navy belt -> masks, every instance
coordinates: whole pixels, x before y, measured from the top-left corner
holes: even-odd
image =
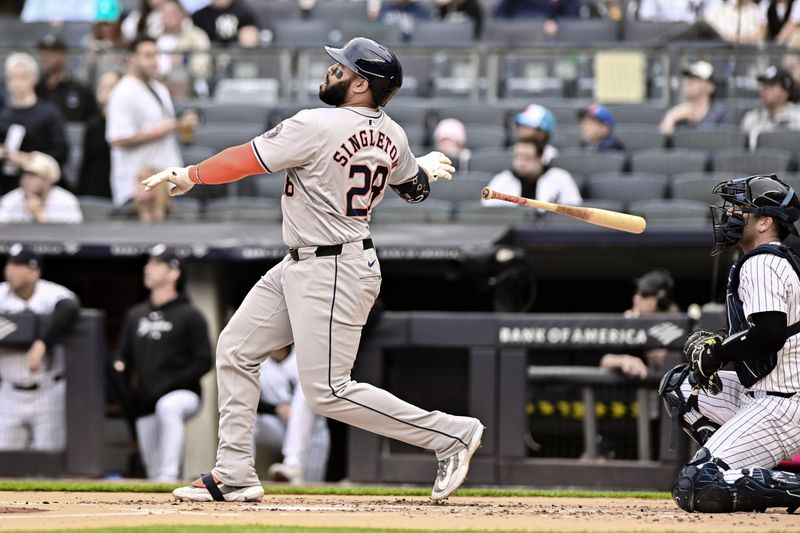
[[[341,254],[343,248],[343,244],[318,246],[314,252],[317,257],[329,256],[333,256]],[[375,247],[371,238],[367,238],[362,241],[364,251]],[[300,260],[299,253],[297,248],[289,248],[289,254],[293,260],[298,261]]]
[[[772,396],[786,398],[790,398],[796,395],[796,392],[785,393],[781,392],[768,391],[764,393],[768,396]],[[746,391],[746,394],[751,397],[754,397],[754,391]]]
[[[38,390],[40,387],[39,383],[24,384],[18,383],[11,383],[12,387],[16,390],[29,392]],[[58,382],[66,377],[62,374],[58,374],[52,378],[54,382]]]

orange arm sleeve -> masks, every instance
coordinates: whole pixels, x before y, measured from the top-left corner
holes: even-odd
[[[190,165],[188,174],[191,181],[197,184],[222,184],[237,181],[247,176],[267,172],[256,156],[250,143],[240,145],[228,148],[196,165]]]

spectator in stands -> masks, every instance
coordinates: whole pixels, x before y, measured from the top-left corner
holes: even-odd
[[[174,249],[159,243],[151,249],[149,259],[144,268],[144,285],[150,292],[149,298],[128,311],[122,328],[119,359],[114,365],[115,370],[127,374],[135,413],[138,446],[149,479],[172,484],[180,479],[185,437],[185,423],[199,411],[201,390],[200,378],[211,369],[213,363],[208,328],[205,318],[182,291],[184,272],[182,263]]]
[[[613,134],[615,123],[614,117],[610,110],[606,107],[597,103],[593,103],[586,108],[578,112],[578,117],[580,121],[580,127],[581,145],[585,150],[592,151],[620,151],[625,149],[624,146]]]
[[[73,194],[56,185],[61,176],[59,165],[52,156],[39,152],[17,154],[16,158],[22,171],[18,188],[11,191],[0,198],[0,223],[80,223],[83,219],[78,200]]]
[[[794,80],[788,71],[776,66],[771,66],[757,79],[761,84],[761,98],[762,106],[749,111],[744,115],[741,125],[742,130],[749,134],[750,149],[756,149],[758,136],[762,132],[780,129],[800,130],[800,107],[795,102],[796,85]]]
[[[767,29],[767,40],[776,42],[778,44],[787,44],[791,41],[796,29],[800,23],[800,2],[793,0],[770,0],[767,2],[762,2],[762,8],[766,19]]]
[[[191,16],[195,25],[207,33],[212,43],[220,45],[228,45],[237,44],[243,47],[254,47],[259,44],[260,34],[258,23],[254,13],[240,0],[212,0],[209,5],[197,11]]]
[[[51,102],[58,107],[66,120],[70,122],[86,122],[97,113],[97,106],[94,96],[89,88],[84,84],[74,79],[68,69],[69,54],[66,42],[48,33],[39,43],[38,47],[41,53],[42,75],[35,87],[36,93],[41,100]]]
[[[765,14],[753,0],[721,0],[708,6],[704,12],[704,19],[726,42],[742,44],[762,44],[765,40],[767,29],[767,23]]]
[[[498,18],[520,19],[531,18],[545,18],[544,29],[545,35],[551,37],[556,35],[558,31],[557,18],[579,18],[581,4],[580,0],[499,0],[494,9],[494,16]]]
[[[445,118],[439,122],[434,130],[433,135],[435,149],[443,153],[449,157],[453,165],[457,171],[467,171],[471,152],[466,146],[467,138],[466,129],[464,125],[460,120],[452,118]]]
[[[156,222],[163,222],[171,209],[171,199],[167,188],[156,189],[149,191],[145,191],[141,182],[158,171],[156,167],[144,167],[139,172],[136,180],[137,184],[136,192],[133,200],[139,221],[147,223]]]
[[[261,392],[255,425],[255,438],[257,446],[268,449],[272,457],[283,455],[282,461],[272,464],[267,473],[267,479],[275,481],[287,481],[293,484],[324,481],[330,446],[330,437],[326,419],[314,413],[308,405],[298,381],[296,355],[291,345],[274,352],[262,363],[260,372]]]
[[[193,129],[198,123],[197,113],[188,110],[177,120],[171,98],[166,87],[155,79],[157,72],[157,52],[154,40],[147,37],[140,37],[131,44],[127,72],[113,89],[108,103],[106,137],[111,146],[111,188],[114,206],[119,207],[132,200],[138,184],[137,177],[140,169],[154,164],[181,165],[182,159],[175,132],[182,128]]]
[[[111,92],[120,78],[119,74],[114,71],[108,71],[101,76],[98,82],[96,93],[99,113],[90,119],[84,132],[83,147],[83,153],[76,192],[80,196],[93,196],[111,198],[111,187],[110,183],[111,167],[111,149],[106,138],[106,113]]]
[[[7,107],[0,111],[0,138],[4,139],[4,149],[0,156],[4,160],[0,174],[0,193],[7,192],[16,185],[19,174],[19,165],[13,159],[16,151],[28,152],[39,151],[53,156],[61,166],[66,162],[68,155],[65,127],[63,117],[54,104],[37,99],[34,87],[39,76],[38,64],[32,56],[26,53],[12,53],[5,61],[5,80],[9,98]]]
[[[132,42],[137,36],[148,36],[155,39],[163,32],[162,12],[159,10],[164,0],[141,0],[140,7],[130,12],[123,20],[121,26],[121,30],[123,37],[127,42]]]
[[[373,2],[368,2],[368,17],[379,20],[384,24],[397,26],[400,30],[403,41],[410,41],[413,37],[415,26],[417,20],[426,20],[431,18],[431,13],[425,5],[416,0],[389,0],[387,1],[377,0]]]
[[[545,145],[541,142],[528,138],[516,140],[513,147],[513,158],[511,168],[494,176],[488,186],[498,191],[510,194],[523,196],[543,201],[574,205],[581,205],[582,197],[570,173],[563,169],[551,167],[544,163],[542,157]],[[499,200],[482,200],[482,205],[488,206],[495,205],[509,205]]]
[[[700,60],[693,63],[683,70],[683,93],[686,101],[671,108],[665,115],[660,124],[660,132],[671,136],[677,129],[691,129],[718,126],[728,122],[728,109],[724,103],[713,101],[716,90],[716,83],[712,64],[706,61]]]
[[[638,18],[641,20],[673,22],[682,22],[693,23],[701,17],[705,0],[639,0],[638,7]]]
[[[76,295],[63,286],[41,279],[42,259],[29,247],[18,243],[11,245],[4,270],[5,282],[0,283],[0,313],[13,313],[32,312],[38,315],[49,315],[49,320],[27,348],[0,344],[0,447],[0,451],[30,449],[40,451],[60,451],[66,447],[66,392],[64,348],[59,344],[78,320],[80,304]]]
[[[666,313],[679,312],[679,308],[673,301],[674,281],[671,275],[667,270],[660,268],[646,273],[635,281],[636,291],[633,296],[631,309],[625,311],[624,316],[628,318],[634,318],[651,315],[655,313]],[[663,348],[653,348],[644,351],[640,354],[605,354],[600,361],[600,367],[618,370],[630,378],[645,379],[649,369],[656,371],[664,370],[667,351]]]
[[[211,76],[210,40],[205,32],[194,25],[179,0],[162,0],[160,8],[163,31],[156,37],[156,45],[159,52],[159,68],[161,73],[165,78],[165,82],[169,87],[172,81],[190,76],[196,81],[194,85],[196,93],[203,96],[208,96],[208,90],[207,81]],[[174,97],[176,91],[171,91]]]
[[[515,139],[520,139],[531,138],[541,143],[545,146],[542,158],[544,163],[547,165],[558,155],[558,150],[549,143],[555,133],[557,124],[554,114],[548,109],[537,104],[531,104],[525,108],[522,112],[516,114],[514,118],[515,124]]]
[[[481,38],[483,29],[484,13],[482,3],[478,0],[436,0],[435,4],[439,18],[444,21],[458,21],[469,18],[473,24],[473,36],[477,41]]]

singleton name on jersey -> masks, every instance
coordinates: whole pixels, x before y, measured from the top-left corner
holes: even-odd
[[[382,132],[375,134],[375,130],[371,129],[367,130],[362,130],[350,136],[346,142],[340,145],[341,150],[337,150],[332,158],[344,168],[352,156],[358,151],[366,147],[377,147],[385,151],[389,156],[392,161],[391,168],[395,168],[398,164],[397,153],[397,148],[393,142],[387,135]],[[348,141],[352,151],[348,149]]]

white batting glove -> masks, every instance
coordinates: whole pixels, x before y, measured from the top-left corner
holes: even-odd
[[[439,179],[451,180],[453,171],[455,173],[455,169],[451,164],[451,160],[441,152],[433,151],[416,159],[419,167],[423,169],[428,176],[429,182],[433,182]]]
[[[168,193],[172,196],[177,196],[186,193],[195,185],[190,179],[188,173],[189,167],[170,167],[147,178],[142,182],[145,191],[149,191],[163,183],[170,183],[174,185]]]

